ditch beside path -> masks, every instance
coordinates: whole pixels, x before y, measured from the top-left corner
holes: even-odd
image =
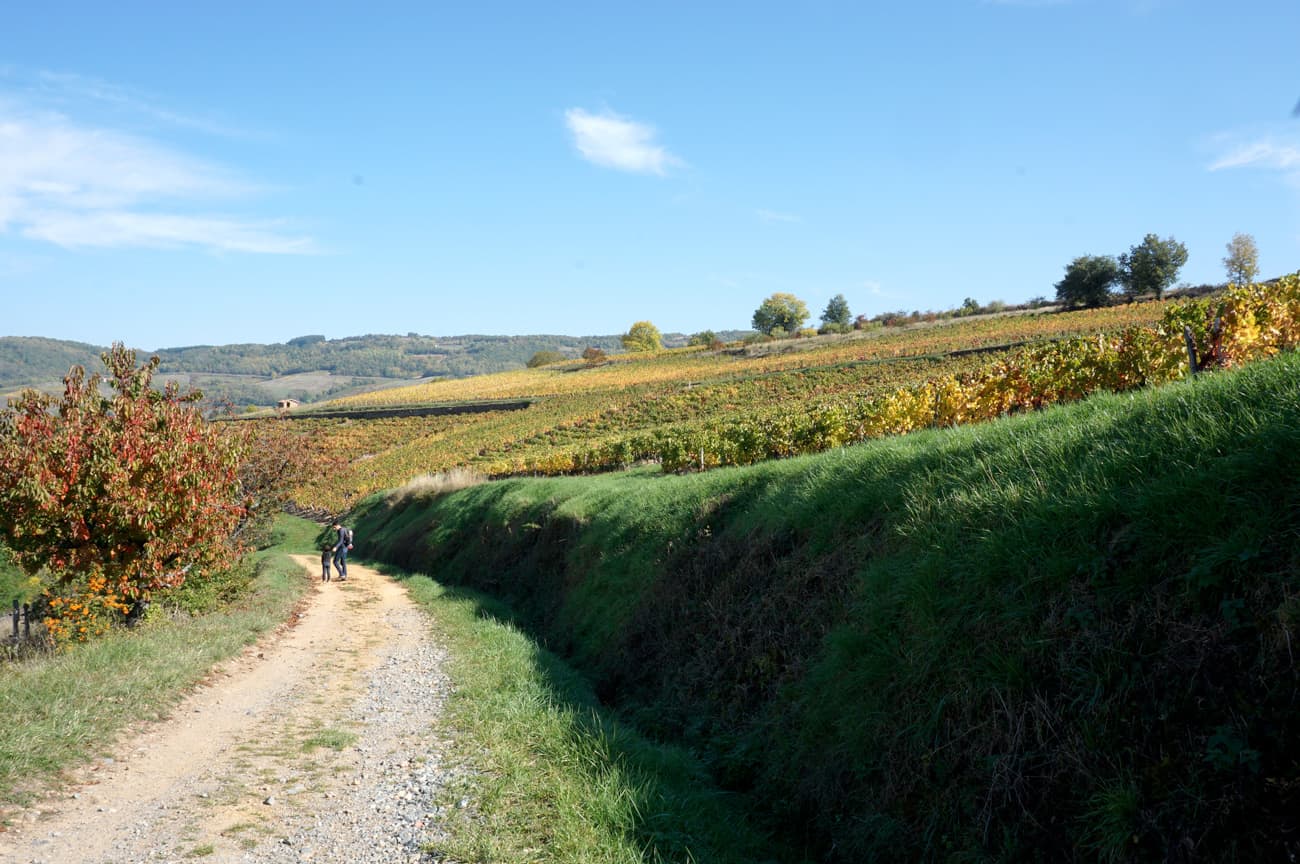
[[[463,771],[442,764],[447,742],[439,737],[439,720],[450,686],[442,668],[446,653],[431,635],[429,622],[399,585],[368,568],[351,563],[347,582],[318,583],[298,624],[220,666],[164,720],[121,742],[111,759],[98,760],[56,798],[40,801],[16,816],[9,832],[0,834],[0,864],[127,864],[168,861],[383,864],[440,861],[421,847],[437,845],[447,809],[467,806],[454,790],[463,785]],[[300,563],[319,578],[318,558],[293,556]]]

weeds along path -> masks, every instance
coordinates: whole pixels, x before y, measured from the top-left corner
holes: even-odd
[[[444,806],[455,799],[458,772],[441,764],[443,745],[435,729],[450,685],[442,671],[444,652],[431,638],[428,620],[408,598],[404,589],[366,567],[352,564],[347,582],[319,583],[299,624],[215,671],[207,684],[186,698],[167,721],[149,727],[121,745],[113,758],[98,761],[67,789],[15,816],[10,832],[0,834],[0,862],[96,864],[193,860],[213,862],[344,862],[360,864],[438,860],[420,847],[438,842]],[[320,576],[316,558],[294,556],[300,563]]]

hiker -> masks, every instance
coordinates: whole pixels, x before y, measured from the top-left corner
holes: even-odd
[[[347,581],[347,553],[352,547],[352,531],[342,526],[337,520],[332,526],[337,533],[337,541],[333,547],[333,564],[339,576],[339,581]]]
[[[321,563],[322,567],[321,582],[329,582],[331,578],[331,566],[333,554],[333,547],[327,543],[322,546],[321,555]]]

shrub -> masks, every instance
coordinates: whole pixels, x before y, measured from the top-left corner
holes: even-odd
[[[550,350],[539,350],[526,363],[527,368],[536,368],[547,365],[564,361],[566,357],[558,351]]]
[[[237,473],[244,445],[238,438],[206,423],[195,406],[199,393],[180,393],[173,383],[161,392],[150,387],[159,357],[137,369],[135,353],[118,342],[101,357],[109,372],[107,399],[100,392],[101,377],[76,366],[67,374],[62,400],[28,389],[0,415],[0,535],[25,573],[47,573],[51,632],[59,641],[82,640],[99,633],[150,599],[152,593],[181,585],[192,568],[198,574],[228,565],[240,552],[231,538],[248,511]]]

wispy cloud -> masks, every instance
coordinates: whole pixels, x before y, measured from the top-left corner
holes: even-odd
[[[12,232],[67,247],[187,247],[221,251],[298,254],[316,251],[311,238],[285,233],[280,223],[193,212],[195,204],[232,201],[253,195],[258,189],[224,168],[139,137],[107,129],[79,124],[60,113],[32,110],[0,100],[0,233]]]
[[[565,111],[565,119],[575,146],[583,158],[595,164],[629,172],[665,175],[670,167],[681,164],[680,160],[655,141],[657,131],[653,126],[627,119],[608,111],[595,115],[578,107]]]
[[[91,77],[72,73],[43,70],[35,74],[33,88],[45,98],[46,104],[58,104],[70,102],[95,102],[122,113],[143,117],[168,125],[212,135],[235,138],[251,137],[249,133],[213,119],[179,112],[163,107],[154,96]]]
[[[166,247],[202,246],[223,251],[270,254],[308,254],[317,250],[311,238],[287,236],[279,233],[279,223],[244,222],[218,217],[126,212],[109,210],[80,213],[64,212],[39,213],[23,231],[24,235],[68,247],[108,247],[133,246]]]
[[[761,221],[770,222],[795,223],[802,221],[799,215],[765,209],[757,209],[755,214]]]
[[[1252,167],[1284,171],[1300,170],[1300,144],[1280,142],[1270,137],[1238,145],[1212,163],[1208,170],[1215,171],[1234,168]]]
[[[883,300],[893,301],[897,300],[906,299],[906,295],[893,292],[886,290],[881,282],[877,280],[870,279],[863,282],[862,286],[870,296]]]

